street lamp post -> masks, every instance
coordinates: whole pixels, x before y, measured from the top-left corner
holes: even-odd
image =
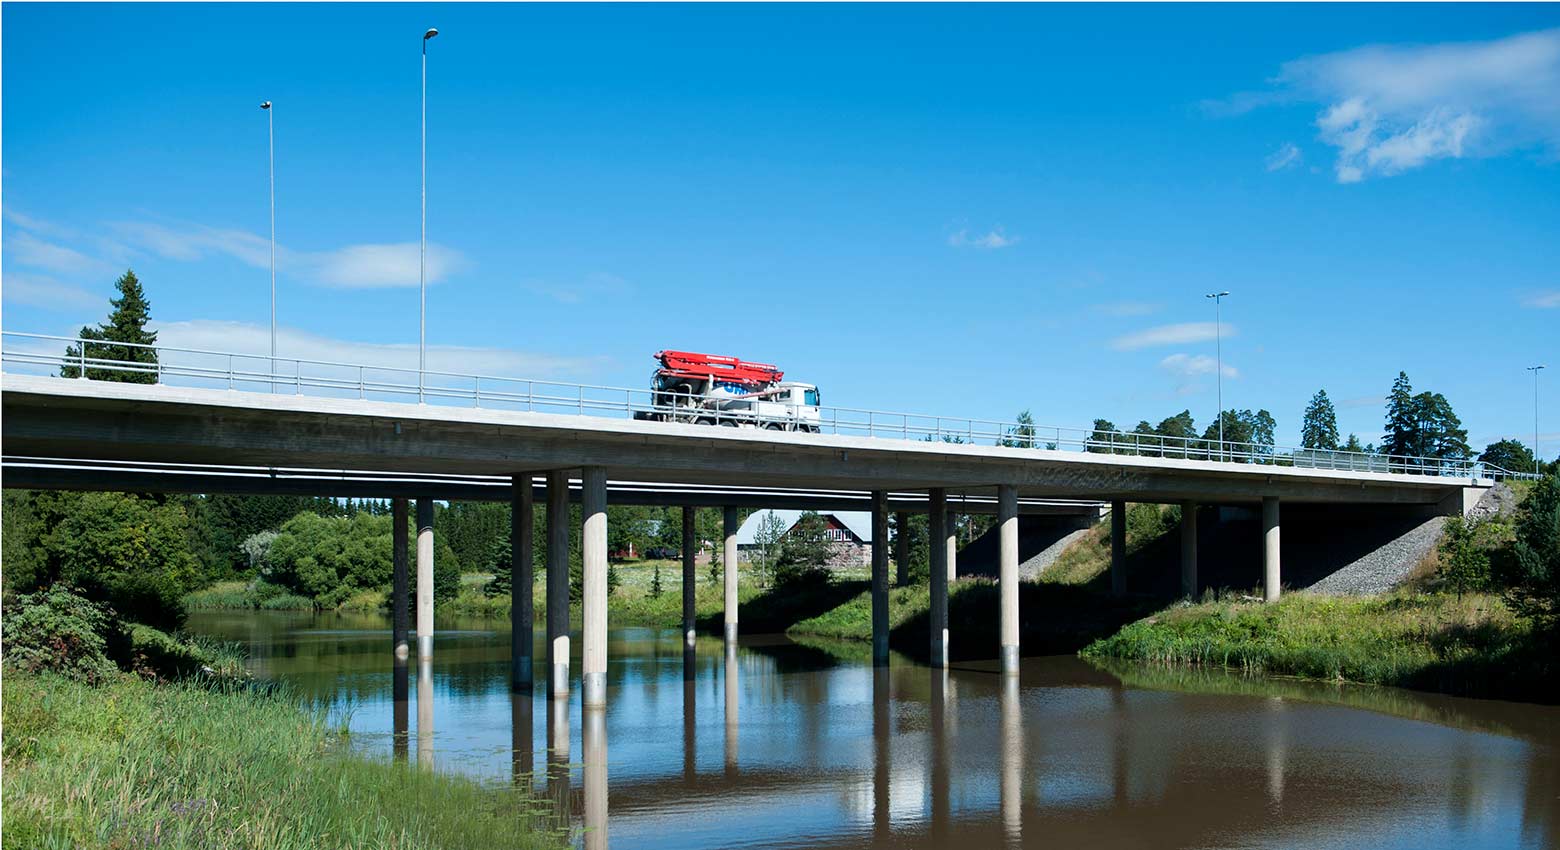
[[[1538,372],[1548,367],[1542,364],[1525,367],[1534,374],[1534,437],[1533,452],[1535,460],[1535,474],[1541,474],[1541,457],[1539,449],[1539,425],[1538,402]]]
[[[437,28],[428,28],[422,38],[422,98],[421,121],[421,224],[420,251],[420,333],[419,356],[419,403],[424,403],[424,390],[426,363],[426,116],[427,94],[426,78],[427,62],[427,42],[438,34]]]
[[[1214,293],[1208,293],[1206,297],[1215,300],[1216,320],[1215,326],[1216,334],[1216,380],[1218,407],[1217,421],[1220,456],[1220,460],[1224,460],[1224,439],[1222,393],[1222,325],[1220,317],[1220,305],[1222,298],[1230,295],[1227,290]]]
[[[271,101],[264,101],[260,108],[267,113],[268,127],[268,172],[271,242],[270,247],[270,357],[271,389],[275,393],[276,358],[277,352],[276,291],[275,275],[276,257],[275,199],[274,192],[274,114]]]

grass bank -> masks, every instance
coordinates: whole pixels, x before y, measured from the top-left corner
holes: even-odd
[[[1293,676],[1316,680],[1397,686],[1455,694],[1548,702],[1556,701],[1554,678],[1556,671],[1552,650],[1524,619],[1516,616],[1499,596],[1488,594],[1428,594],[1406,590],[1375,597],[1336,597],[1297,591],[1270,605],[1231,595],[1194,604],[1177,604],[1124,627],[1118,633],[1090,644],[1082,653],[1087,657],[1121,659],[1156,664],[1213,666],[1255,674]]]
[[[223,688],[191,683],[159,685],[127,674],[96,688],[54,675],[6,671],[4,703],[4,848],[265,848],[269,850],[378,847],[421,848],[562,847],[563,837],[546,830],[527,789],[498,788],[351,754],[347,737],[282,693],[246,687]]]

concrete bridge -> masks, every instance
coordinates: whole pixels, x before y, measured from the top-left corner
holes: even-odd
[[[931,664],[945,668],[948,659],[947,594],[955,569],[949,512],[995,512],[998,522],[1002,669],[1016,675],[1019,660],[1018,517],[1021,513],[1095,515],[1109,502],[1112,518],[1112,588],[1125,592],[1125,505],[1127,501],[1182,504],[1181,586],[1188,594],[1197,587],[1197,504],[1260,507],[1265,598],[1277,599],[1281,584],[1281,505],[1290,504],[1371,506],[1430,516],[1463,513],[1492,482],[1470,466],[1455,474],[1407,474],[1408,465],[1369,465],[1363,470],[941,442],[839,433],[816,434],[642,421],[632,419],[305,395],[261,392],[5,374],[2,393],[6,486],[107,489],[290,492],[388,496],[395,508],[396,650],[402,664],[407,657],[408,499],[416,498],[417,633],[422,657],[432,654],[432,499],[507,498],[513,503],[514,634],[531,634],[532,513],[534,499],[546,500],[547,568],[548,686],[554,695],[568,693],[568,501],[582,504],[584,578],[582,696],[586,706],[605,701],[607,501],[684,505],[684,631],[693,639],[693,507],[724,507],[724,564],[735,564],[738,506],[867,507],[873,512],[872,585],[875,660],[888,659],[888,512],[926,512],[931,523]],[[733,645],[738,632],[737,570],[725,571],[725,638]],[[530,641],[515,640],[513,682],[527,688],[534,678]]]

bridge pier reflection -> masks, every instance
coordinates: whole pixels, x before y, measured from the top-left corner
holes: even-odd
[[[420,768],[432,771],[434,758],[434,700],[431,658],[420,657],[418,667],[417,704],[417,763]]]
[[[1005,674],[1002,678],[1000,702],[1000,743],[1001,749],[1000,810],[1005,846],[1012,847],[1020,846],[1022,839],[1022,779],[1025,760],[1024,751],[1023,721],[1018,677]]]
[[[950,825],[950,770],[948,758],[947,723],[947,706],[950,681],[948,669],[930,669],[930,692],[928,708],[931,746],[931,769],[930,832],[935,837],[942,838],[946,836]]]
[[[547,723],[548,746],[546,764],[546,792],[552,806],[555,823],[565,828],[569,823],[571,811],[571,778],[569,765],[570,751],[569,704],[567,697],[549,699]]]
[[[886,666],[876,666],[873,671],[873,719],[872,724],[874,745],[873,802],[873,835],[880,841],[886,839],[891,830],[891,806],[890,791],[891,775],[890,752],[893,734],[892,730],[890,672]]]
[[[725,771],[728,776],[734,776],[738,770],[739,710],[739,676],[735,643],[727,643],[725,654],[724,689],[724,757]]]
[[[532,692],[511,692],[511,741],[512,757],[511,780],[516,787],[530,787],[534,761],[534,732],[533,728],[534,706]]]
[[[584,846],[587,850],[605,850],[608,846],[608,789],[606,713],[603,707],[590,707],[582,710]]]
[[[685,783],[692,785],[696,776],[696,738],[697,734],[696,711],[696,652],[692,642],[687,642],[683,646],[682,709],[683,737],[683,775]]]

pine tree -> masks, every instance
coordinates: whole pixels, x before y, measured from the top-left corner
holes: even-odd
[[[117,364],[111,368],[86,367],[86,378],[103,381],[150,384],[158,382],[158,356],[155,348],[141,347],[156,345],[157,332],[145,329],[150,317],[150,305],[134,272],[128,269],[114,284],[120,296],[111,300],[112,311],[107,321],[96,328],[83,327],[79,336],[85,341],[85,359],[113,361]],[[71,345],[67,349],[59,376],[69,378],[81,378],[82,345]]]
[[[1380,449],[1383,454],[1394,455],[1414,455],[1417,427],[1417,418],[1411,383],[1406,373],[1400,371],[1389,394],[1386,417],[1386,430],[1383,436]]]
[[[1302,447],[1309,449],[1317,449],[1332,450],[1337,449],[1339,436],[1334,407],[1324,390],[1318,390],[1305,410],[1302,426]]]
[[[512,584],[512,549],[510,539],[506,536],[491,543],[483,568],[492,573],[493,577],[484,588],[484,595],[491,597],[506,597],[510,595]]]

